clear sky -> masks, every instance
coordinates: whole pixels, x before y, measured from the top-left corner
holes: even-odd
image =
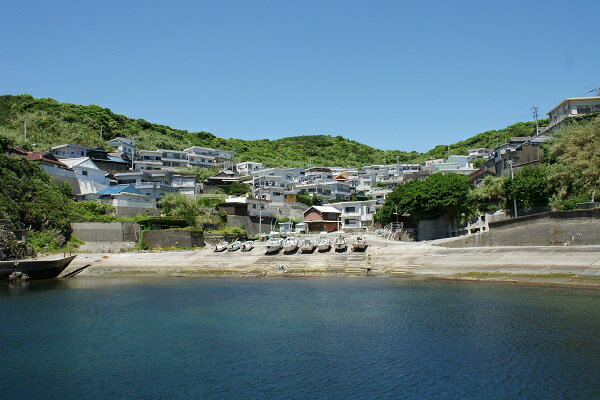
[[[0,94],[29,93],[36,97],[51,97],[63,102],[101,105],[121,114],[192,131],[209,131],[218,136],[247,139],[274,138],[311,134],[341,135],[379,148],[424,151],[436,145],[455,142],[486,130],[498,129],[515,122],[531,119],[530,107],[538,104],[543,115],[564,98],[581,96],[600,85],[600,0],[560,1],[485,1],[284,1],[51,1],[6,1],[0,8]]]

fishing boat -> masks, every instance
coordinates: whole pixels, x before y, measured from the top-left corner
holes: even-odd
[[[252,250],[254,246],[254,241],[244,241],[242,244],[241,251],[243,252],[247,252]]]
[[[343,235],[339,234],[336,238],[333,245],[335,251],[338,252],[345,251],[347,248],[347,244],[345,239]]]
[[[300,251],[303,253],[313,253],[316,247],[316,243],[315,239],[307,238],[302,241],[302,242],[300,246]]]
[[[22,279],[38,280],[43,279],[52,279],[57,277],[72,261],[77,255],[73,255],[71,256],[54,260],[38,260],[34,259],[22,260],[0,261],[0,281],[11,281],[13,276]]]
[[[298,249],[299,245],[298,239],[291,233],[289,233],[287,238],[286,238],[283,246],[284,252],[290,253],[295,251]]]
[[[241,247],[241,242],[238,240],[234,241],[228,246],[228,251],[236,251],[240,249]]]
[[[283,246],[283,239],[276,237],[271,237],[267,242],[265,246],[265,249],[266,253],[274,253],[280,251]]]
[[[330,250],[331,248],[331,242],[330,238],[326,235],[322,235],[319,240],[317,247],[319,252],[326,252]]]
[[[214,250],[216,252],[222,252],[226,250],[228,246],[228,242],[224,241],[221,241],[215,245]]]
[[[359,236],[353,241],[352,246],[352,250],[356,252],[357,251],[365,251],[367,247],[367,243],[366,239],[362,236]]]

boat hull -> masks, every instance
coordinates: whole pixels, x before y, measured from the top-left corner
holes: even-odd
[[[331,249],[331,245],[329,244],[325,244],[327,245],[318,245],[317,247],[319,252],[327,252]]]
[[[73,255],[59,260],[31,260],[9,261],[0,261],[0,281],[8,281],[10,275],[14,272],[19,272],[27,275],[30,280],[52,279],[57,277],[71,262],[77,255]]]
[[[274,253],[279,251],[280,249],[281,251],[281,246],[266,246],[266,248],[265,248],[267,253]]]

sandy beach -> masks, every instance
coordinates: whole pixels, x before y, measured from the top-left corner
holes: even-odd
[[[443,248],[435,242],[413,243],[390,241],[370,235],[368,239],[370,247],[364,252],[335,252],[304,254],[297,252],[293,254],[265,254],[264,243],[257,243],[252,251],[243,253],[239,251],[216,253],[209,247],[200,250],[105,253],[81,253],[63,274],[90,264],[78,277],[93,276],[117,277],[121,276],[228,277],[334,276],[338,277],[351,276],[392,277],[409,279],[422,278],[526,282],[581,285],[600,287],[600,246],[536,246],[469,248]]]

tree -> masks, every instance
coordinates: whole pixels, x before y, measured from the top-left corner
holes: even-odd
[[[548,184],[548,176],[547,169],[542,165],[537,167],[526,167],[519,173],[515,175],[513,180],[506,178],[505,182],[506,192],[511,198],[516,198],[517,201],[528,207],[543,206],[548,204],[550,194]]]
[[[395,213],[404,214],[409,214],[417,220],[437,218],[444,215],[451,216],[457,216],[470,211],[469,193],[472,188],[469,178],[463,175],[453,174],[446,175],[442,174],[434,174],[422,181],[413,180],[399,186],[387,197],[383,207],[379,211],[376,217],[382,223],[390,222],[395,220]]]
[[[220,186],[224,193],[229,194],[227,195],[241,196],[251,192],[251,191],[250,187],[246,184],[238,182],[233,182],[232,184]]]
[[[564,201],[571,197],[589,199],[593,197],[600,197],[600,116],[590,121],[573,123],[563,128],[555,138],[548,143],[545,150],[546,160],[550,164],[548,181],[555,200]]]

